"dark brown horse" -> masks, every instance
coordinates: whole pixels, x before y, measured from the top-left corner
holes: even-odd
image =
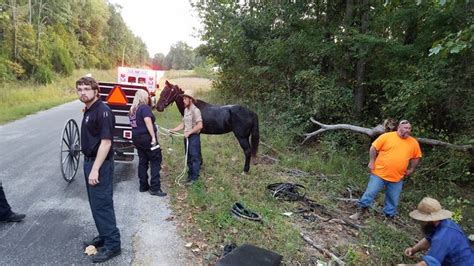
[[[203,128],[200,133],[209,134],[223,134],[233,132],[244,152],[245,156],[244,172],[249,172],[251,156],[254,158],[257,154],[259,141],[259,127],[257,114],[250,110],[240,105],[231,105],[219,106],[210,104],[196,99],[195,103],[196,107],[200,109],[203,120]],[[185,108],[182,95],[184,92],[178,85],[174,85],[166,81],[165,86],[162,91],[159,99],[156,105],[156,109],[161,112],[172,103],[175,102],[182,116]]]

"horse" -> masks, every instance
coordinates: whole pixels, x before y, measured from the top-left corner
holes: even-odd
[[[203,127],[200,133],[215,135],[233,132],[243,150],[245,157],[244,172],[248,173],[250,169],[250,162],[255,160],[258,149],[259,141],[259,126],[257,114],[243,106],[237,105],[226,105],[222,106],[210,104],[201,100],[195,99],[194,104],[201,112],[203,123]],[[155,107],[158,112],[163,112],[166,107],[175,102],[178,109],[182,116],[184,115],[184,104],[182,95],[184,92],[178,85],[174,85],[166,80],[165,85],[162,91]]]

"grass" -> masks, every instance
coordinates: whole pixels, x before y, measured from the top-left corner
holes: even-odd
[[[162,178],[171,196],[172,206],[179,222],[183,234],[204,264],[213,264],[221,253],[224,245],[232,242],[238,244],[249,243],[272,250],[283,255],[285,264],[309,264],[314,256],[328,260],[305,243],[298,234],[302,230],[313,233],[315,237],[321,233],[322,244],[331,243],[332,234],[323,234],[324,223],[308,223],[295,214],[290,217],[283,216],[282,212],[295,212],[300,206],[296,203],[276,201],[265,188],[268,184],[278,182],[291,182],[306,185],[308,197],[334,210],[341,209],[346,218],[354,209],[353,205],[342,204],[332,198],[343,197],[348,188],[352,188],[355,198],[361,195],[367,183],[366,161],[368,154],[364,149],[345,149],[324,138],[319,141],[300,147],[287,138],[284,132],[272,129],[272,125],[260,113],[261,139],[266,145],[260,145],[258,154],[272,156],[279,161],[275,164],[266,164],[252,165],[250,175],[241,175],[244,156],[233,134],[219,135],[201,135],[202,149],[204,164],[199,182],[191,187],[177,186],[174,179],[183,170],[184,156],[182,139],[162,136],[160,141],[163,147],[164,159],[168,174]],[[384,220],[382,215],[374,213],[365,223],[366,228],[356,233],[357,237],[348,237],[347,243],[328,247],[350,265],[381,265],[404,262],[409,263],[417,262],[403,256],[404,249],[414,243],[421,236],[415,222],[408,217],[408,213],[429,190],[431,196],[443,195],[437,184],[424,184],[419,182],[420,177],[415,173],[413,180],[404,190],[400,207],[400,217],[403,227]],[[231,206],[237,200],[250,209],[262,215],[263,223],[238,220],[230,212]],[[157,122],[162,126],[170,128],[175,126],[182,120],[175,106],[171,106],[162,113],[157,113]],[[452,210],[459,209],[464,199],[457,194],[441,202]],[[202,92],[200,99],[211,99],[210,102],[222,102],[216,92],[205,89],[198,89]],[[465,217],[461,224],[469,229],[471,205],[467,204],[460,211]],[[187,78],[174,77],[172,81],[184,88],[197,87]],[[305,171],[311,175],[297,177],[289,175],[282,170],[289,168]],[[383,192],[374,206],[380,209],[383,205]],[[369,146],[369,140],[365,140],[361,147]],[[322,174],[327,178],[321,179],[318,174]],[[419,175],[423,173],[421,164]]]
[[[201,135],[204,164],[199,182],[190,187],[178,186],[175,179],[184,170],[183,138],[160,136],[160,143],[163,148],[164,167],[162,179],[170,198],[181,231],[187,242],[192,242],[192,248],[204,264],[212,264],[220,255],[224,245],[232,242],[237,244],[250,243],[283,254],[285,264],[311,264],[313,256],[327,260],[304,242],[298,234],[302,229],[316,236],[321,233],[320,239],[323,244],[330,243],[336,235],[323,234],[324,222],[306,222],[296,213],[289,217],[282,215],[283,212],[295,212],[299,206],[295,203],[276,201],[265,188],[268,184],[278,182],[293,182],[306,186],[308,197],[332,209],[342,209],[347,216],[354,208],[336,201],[332,197],[342,197],[350,187],[356,198],[362,193],[367,182],[366,164],[367,152],[362,148],[355,150],[341,147],[324,137],[320,141],[301,146],[292,142],[284,132],[267,120],[264,112],[260,116],[261,141],[265,142],[259,148],[259,154],[274,157],[279,161],[275,164],[252,165],[250,175],[242,175],[244,156],[233,134],[219,135]],[[408,213],[422,197],[428,195],[440,198],[443,206],[456,212],[456,216],[468,233],[473,230],[474,220],[472,186],[459,187],[453,183],[425,182],[419,177],[432,170],[424,168],[430,158],[429,154],[404,189],[400,206],[400,216],[408,226],[402,228],[384,220],[377,213],[367,220],[367,228],[357,233],[355,239],[339,245],[329,246],[331,250],[350,265],[380,265],[403,262],[415,262],[402,256],[404,249],[420,237],[414,221],[408,219]],[[0,124],[77,98],[73,89],[75,79],[89,71],[82,70],[74,73],[73,77],[65,78],[46,86],[37,86],[29,83],[0,85]],[[210,90],[210,81],[198,77],[190,71],[170,71],[160,82],[160,87],[167,79],[183,88],[201,92],[200,98],[216,102],[224,102],[215,91]],[[246,207],[262,215],[263,223],[235,219],[229,211],[236,200],[243,203]],[[159,125],[166,128],[175,127],[181,120],[181,116],[173,104],[162,113],[155,113]],[[98,80],[115,81],[115,70],[107,71],[91,71]],[[291,176],[284,169],[297,169],[310,173],[310,176]],[[383,195],[377,199],[376,208],[383,206]],[[367,140],[361,146],[365,147],[369,145]]]
[[[284,261],[289,264],[298,262],[304,264],[310,260],[311,252],[305,251],[305,244],[299,235],[300,229],[295,224],[299,223],[298,213],[289,218],[281,214],[285,212],[295,212],[299,206],[295,203],[276,201],[266,189],[267,184],[279,182],[295,182],[305,185],[308,189],[308,196],[331,208],[336,206],[336,202],[329,200],[329,196],[339,196],[348,185],[355,185],[359,173],[349,170],[362,168],[352,160],[333,154],[322,156],[316,153],[309,155],[311,149],[305,148],[300,152],[293,152],[288,149],[278,156],[280,163],[272,165],[261,164],[252,166],[250,175],[242,175],[243,163],[243,155],[234,136],[228,134],[215,136],[201,135],[204,165],[199,182],[190,187],[176,185],[175,178],[183,169],[184,156],[182,139],[173,139],[162,135],[160,140],[164,153],[164,161],[169,172],[163,179],[167,186],[175,213],[184,225],[182,231],[187,241],[199,247],[199,243],[206,243],[205,249],[200,249],[199,256],[203,258],[205,264],[213,263],[225,244],[234,243],[238,245],[248,243],[274,251],[284,256]],[[368,224],[369,228],[360,233],[360,244],[335,247],[344,259],[357,265],[403,261],[401,255],[405,247],[410,244],[409,233],[374,221]],[[230,212],[233,203],[237,201],[263,216],[263,223],[258,223],[236,219]],[[284,167],[301,169],[310,172],[324,172],[330,179],[322,184],[316,177],[297,178],[286,175],[281,171]],[[157,122],[162,126],[168,128],[174,127],[182,119],[174,106],[157,115]],[[261,154],[267,154],[269,150],[261,146]]]
[[[164,78],[169,79],[190,78],[188,77],[200,77],[195,71],[191,70],[168,70],[170,71],[166,71],[164,75]]]
[[[79,77],[88,73],[92,73],[95,78],[99,80],[116,81],[116,70],[105,71],[99,70],[76,70],[72,76],[68,77],[57,77],[51,84],[45,85],[39,85],[28,81],[5,83],[0,84],[0,125],[40,111],[45,110],[77,98],[74,88],[75,82]]]

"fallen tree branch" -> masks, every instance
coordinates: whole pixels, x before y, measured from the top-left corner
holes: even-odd
[[[328,250],[318,245],[311,239],[307,236],[300,232],[300,234],[305,241],[322,253],[329,256],[340,265],[346,265],[346,263],[344,262],[338,257],[334,254]]]
[[[323,214],[328,216],[332,218],[337,217],[341,217],[341,213],[335,213],[331,211],[325,206],[312,200],[305,197],[302,203],[306,205],[310,210],[318,210]],[[357,224],[354,223],[344,218],[340,218],[343,222],[344,220],[345,225],[352,227],[359,230],[363,228],[364,228],[364,226]]]
[[[357,202],[360,200],[358,199],[350,198],[346,198],[334,197],[333,199],[346,202]]]
[[[386,132],[384,125],[378,125],[373,128],[366,128],[352,125],[348,124],[336,124],[330,125],[324,124],[311,118],[310,119],[311,121],[321,127],[321,128],[315,131],[308,133],[303,134],[305,137],[301,144],[302,145],[307,141],[312,138],[326,131],[333,130],[338,130],[343,129],[352,131],[368,135],[369,137],[374,138],[382,133]],[[458,145],[438,140],[425,138],[415,138],[420,142],[418,143],[434,146],[444,146],[456,150],[473,152],[474,146],[469,144]]]

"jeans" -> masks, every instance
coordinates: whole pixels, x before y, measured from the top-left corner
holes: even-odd
[[[120,249],[121,245],[120,238],[120,232],[116,225],[116,220],[113,203],[113,179],[114,161],[111,159],[104,161],[99,171],[99,183],[94,186],[89,185],[88,180],[94,161],[84,161],[84,173],[86,181],[86,186],[90,205],[93,218],[95,222],[99,235],[104,241],[104,247],[109,250],[115,250]]]
[[[9,205],[2,187],[1,182],[0,183],[0,220],[3,220],[8,218],[12,213],[10,205]]]
[[[200,135],[198,134],[192,134],[187,139],[189,144],[187,160],[188,170],[188,180],[190,181],[194,181],[198,179],[201,166],[201,148]],[[186,152],[186,139],[184,139],[185,149]]]
[[[151,149],[151,138],[148,134],[139,136],[133,138],[134,145],[136,146],[139,158],[138,173],[140,188],[146,188],[150,187],[150,191],[157,191],[161,190],[160,173],[161,168],[162,156],[161,149],[159,148],[152,151]],[[150,167],[151,174],[150,185],[148,182],[148,169]]]
[[[386,187],[386,191],[384,207],[383,211],[385,215],[392,217],[397,214],[397,208],[399,201],[400,194],[402,190],[403,184],[403,180],[396,182],[390,182],[382,179],[376,175],[370,174],[369,178],[370,178],[367,188],[361,199],[359,200],[358,205],[363,208],[366,208],[372,206],[373,202],[379,191]]]

